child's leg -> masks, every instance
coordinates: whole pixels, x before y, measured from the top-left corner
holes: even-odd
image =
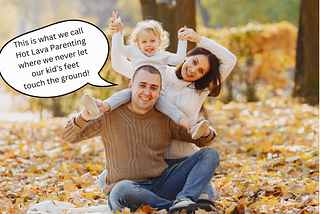
[[[183,113],[175,106],[167,100],[164,96],[160,95],[159,99],[158,100],[155,105],[156,109],[170,117],[175,123],[189,130],[189,126],[193,119],[188,117]],[[210,123],[206,120],[204,120],[196,124],[191,128],[190,133],[193,139],[195,140],[201,137],[208,128]]]
[[[101,110],[99,106],[98,105],[98,104],[94,98],[92,98],[92,96],[88,94],[84,94],[82,97],[82,103],[87,110],[93,118],[98,118],[100,115],[100,110]]]
[[[155,108],[169,117],[177,124],[185,128],[188,128],[190,119],[175,106],[171,103],[162,95],[161,94],[158,100],[155,105]]]
[[[130,101],[131,99],[131,93],[128,88],[118,92],[114,94],[114,95],[103,101],[103,111],[106,112],[110,112],[120,106]]]

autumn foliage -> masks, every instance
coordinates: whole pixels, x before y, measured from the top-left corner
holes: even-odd
[[[297,37],[297,29],[293,24],[283,21],[284,22],[264,24],[250,23],[245,26],[219,29],[218,30],[205,28],[199,30],[199,34],[207,37],[219,43],[228,49],[237,56],[237,63],[235,67],[225,83],[225,87],[228,89],[229,97],[225,100],[229,101],[234,100],[242,101],[246,100],[251,101],[265,100],[275,95],[288,96],[285,92],[288,88],[294,87],[293,74],[292,70],[295,66]],[[232,90],[238,91],[232,95]]]
[[[242,104],[232,103],[225,105],[220,102],[206,106],[206,112],[212,126],[217,130],[218,138],[213,147],[218,150],[221,156],[221,162],[212,180],[217,190],[217,198],[216,203],[221,213],[317,213],[319,209],[319,122],[319,112],[317,108],[306,105],[287,102],[277,99],[270,99],[264,102]],[[104,167],[104,151],[100,138],[91,139],[73,146],[61,142],[60,135],[60,128],[67,118],[57,118],[49,120],[34,122],[0,122],[0,196],[0,213],[25,213],[31,205],[44,200],[51,200],[66,201],[74,204],[78,207],[107,204],[107,198],[102,195],[98,189],[96,179]],[[129,214],[128,209],[123,212]]]

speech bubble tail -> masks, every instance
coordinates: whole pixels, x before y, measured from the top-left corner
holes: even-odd
[[[97,87],[108,87],[115,86],[118,85],[111,82],[109,82],[104,79],[100,76],[97,77],[97,75],[94,79],[93,77],[89,82],[89,84]]]

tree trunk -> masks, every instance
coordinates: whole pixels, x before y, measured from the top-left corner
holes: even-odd
[[[176,44],[178,41],[177,36],[177,32],[181,27],[186,26],[195,30],[196,32],[196,23],[195,18],[196,14],[196,4],[195,0],[178,0],[176,8],[177,12],[175,15],[176,37]],[[192,42],[188,42],[188,51],[196,47],[196,43]],[[176,52],[176,47],[175,50]]]
[[[311,105],[319,103],[319,0],[301,0],[300,11],[300,15],[298,35],[297,49],[296,62],[296,68],[295,83],[296,85],[294,93],[294,97],[303,97],[307,103],[311,104]]]
[[[52,99],[53,109],[52,107],[53,111],[53,116],[56,117],[62,117],[66,115],[62,110],[61,99],[59,96],[58,98],[54,98]]]
[[[152,18],[162,23],[165,30],[170,33],[170,45],[168,48],[168,52],[176,53],[178,40],[177,35],[178,30],[182,27],[186,25],[187,27],[192,28],[196,31],[195,14],[195,0],[176,0],[177,3],[175,7],[169,8],[166,3],[156,3],[156,0],[140,0],[143,16],[144,19],[148,18]],[[190,50],[197,45],[194,43],[188,43],[188,50]]]
[[[156,4],[155,0],[140,0],[141,7],[143,15],[143,19],[150,19],[159,20],[157,4]]]
[[[158,4],[157,6],[158,8],[159,18],[158,22],[159,20],[163,25],[164,29],[169,32],[170,45],[169,46],[167,49],[167,51],[174,53],[176,53],[177,49],[177,40],[178,42],[177,35],[177,29],[175,20],[177,9],[177,7],[176,7],[169,9],[168,8],[166,4]]]

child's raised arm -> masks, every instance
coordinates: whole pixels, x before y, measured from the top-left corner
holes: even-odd
[[[167,64],[172,65],[180,65],[184,61],[186,54],[187,44],[187,40],[185,39],[184,41],[179,39],[178,43],[177,52],[176,54],[170,53],[167,59]]]
[[[118,12],[114,13],[113,11],[112,16],[113,16],[111,20],[110,27],[113,29],[113,32],[116,28],[116,24],[118,24],[119,28],[119,32],[113,33],[112,40],[112,46],[120,51],[119,52],[119,53],[128,58],[131,59],[131,58],[134,53],[133,49],[135,48],[133,47],[125,46],[124,44],[122,31],[121,27],[124,25],[122,25],[120,17],[118,18],[117,19]],[[111,25],[112,22],[113,25]],[[115,27],[114,25],[115,23]]]
[[[131,62],[129,62],[125,56],[121,54],[118,48],[112,43],[111,50],[111,56],[112,68],[117,72],[131,79],[133,74]],[[112,35],[114,35],[114,34],[122,31],[122,26],[123,28],[122,22],[118,23],[113,22],[118,18],[116,17],[118,13],[113,13],[115,12],[112,13],[113,17],[111,19],[110,17],[109,29]]]
[[[113,35],[115,33],[120,32],[122,35],[123,29],[123,24],[121,23],[121,19],[120,15],[117,19],[117,16],[118,12],[112,12],[112,17],[110,19],[109,29],[111,34]]]

